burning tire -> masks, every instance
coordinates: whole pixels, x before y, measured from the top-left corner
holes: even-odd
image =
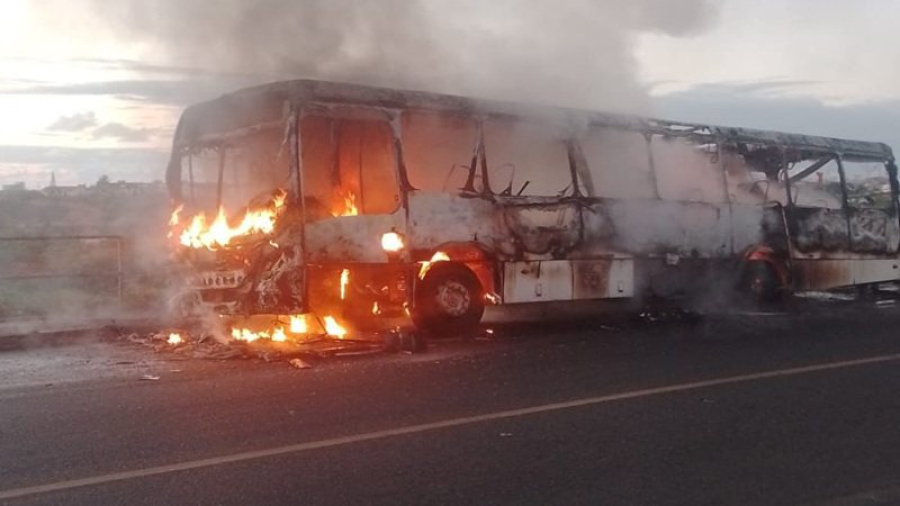
[[[773,303],[778,301],[780,293],[780,289],[778,277],[774,269],[767,262],[761,261],[749,261],[745,268],[744,279],[742,284],[745,291],[753,303],[760,304]]]
[[[470,334],[478,327],[484,312],[484,295],[480,282],[473,272],[463,265],[450,262],[439,262],[433,266],[415,288],[415,308],[411,316],[416,327],[431,334],[441,336]]]

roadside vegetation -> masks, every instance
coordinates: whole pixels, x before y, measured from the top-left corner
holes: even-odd
[[[124,311],[145,311],[160,306],[169,280],[165,267],[168,253],[165,242],[169,208],[164,187],[149,185],[142,191],[122,191],[97,185],[78,195],[56,195],[35,191],[0,192],[0,238],[28,238],[28,240],[0,240],[0,319],[96,316]],[[116,236],[122,239],[73,239],[72,236]],[[121,288],[116,277],[121,265]]]

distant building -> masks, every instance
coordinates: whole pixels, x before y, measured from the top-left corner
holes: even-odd
[[[88,195],[92,192],[90,188],[83,184],[75,186],[60,186],[54,184],[43,189],[42,192],[46,195],[52,197],[71,197]]]
[[[93,188],[97,191],[106,194],[129,195],[137,195],[165,191],[165,186],[161,181],[149,182],[128,182],[120,180],[115,182],[101,181]]]
[[[150,182],[133,182],[121,181],[111,182],[105,177],[100,179],[95,185],[91,186],[84,184],[73,186],[61,186],[56,184],[55,174],[51,174],[51,184],[43,189],[42,193],[48,196],[55,197],[73,197],[93,195],[103,195],[110,196],[117,195],[132,196],[153,193],[165,192],[166,188],[164,184],[160,181]]]
[[[2,185],[2,192],[24,192],[27,190],[24,182],[15,182],[17,183],[5,184]]]

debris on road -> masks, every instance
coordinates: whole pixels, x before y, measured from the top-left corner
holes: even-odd
[[[493,328],[485,328],[482,332],[475,336],[475,339],[479,341],[490,341],[495,339],[495,332]]]
[[[214,360],[255,359],[267,362],[289,362],[292,366],[302,369],[312,367],[303,359],[310,357],[329,357],[407,351],[423,351],[426,345],[422,338],[411,333],[394,330],[384,333],[358,336],[352,339],[332,337],[325,335],[303,340],[287,339],[283,340],[267,339],[248,340],[219,335],[205,330],[168,329],[163,331],[144,334],[133,333],[120,336],[120,340],[152,349],[156,353],[172,354],[188,359]]]
[[[309,369],[313,367],[308,363],[298,358],[290,359],[289,363],[293,368],[300,369]]]

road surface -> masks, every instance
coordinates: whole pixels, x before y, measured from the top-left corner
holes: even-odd
[[[595,321],[497,332],[495,339],[440,343],[426,354],[340,358],[317,362],[311,370],[296,370],[283,363],[178,361],[124,344],[79,344],[72,348],[8,352],[0,356],[0,376],[9,378],[0,385],[0,504],[236,504],[900,504],[900,309],[839,309],[816,315],[741,315],[695,323],[652,323],[607,327]],[[144,373],[159,376],[159,381],[140,381]]]

